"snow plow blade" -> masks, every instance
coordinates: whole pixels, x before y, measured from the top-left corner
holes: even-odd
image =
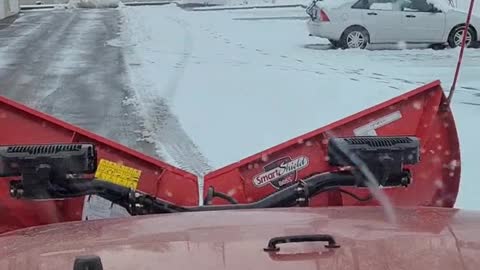
[[[99,161],[104,160],[109,164],[125,166],[140,171],[138,180],[137,189],[181,205],[198,205],[198,188],[196,176],[97,135],[69,124],[8,99],[0,96],[0,126],[4,127],[0,135],[0,145],[85,142],[94,143],[97,148]],[[85,197],[80,198],[50,201],[30,201],[13,199],[9,195],[9,179],[0,179],[0,233],[19,228],[66,221],[81,220]]]
[[[383,189],[394,206],[430,206],[453,207],[457,196],[460,178],[460,154],[458,137],[453,116],[450,108],[442,109],[442,105],[446,98],[438,80],[321,128],[288,141],[206,175],[204,185],[205,196],[209,187],[232,196],[241,203],[257,201],[294,182],[314,174],[332,170],[327,160],[327,143],[329,137],[358,136],[415,136],[419,138],[421,149],[420,162],[412,168],[413,182],[406,188],[387,188]],[[317,195],[311,202],[310,206],[330,206],[379,205],[376,200],[361,202],[349,196],[343,195],[337,189]],[[368,196],[370,191],[366,188],[344,188],[360,197]],[[220,199],[214,199],[211,204],[226,204]]]

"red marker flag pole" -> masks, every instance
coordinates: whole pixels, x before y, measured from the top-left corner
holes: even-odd
[[[471,0],[469,9],[466,22],[464,29],[462,40],[461,48],[458,61],[457,64],[453,82],[452,83],[448,97],[445,105],[448,106],[450,105],[451,101],[452,98],[456,88],[456,85],[460,69],[460,67],[462,63],[463,55],[467,36],[470,23],[470,21],[473,9],[475,0]]]

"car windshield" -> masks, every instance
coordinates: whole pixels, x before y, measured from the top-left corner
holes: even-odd
[[[140,191],[182,207],[198,206],[208,202],[214,205],[255,203],[276,192],[284,191],[310,177],[346,170],[361,171],[361,182],[349,182],[347,189],[325,185],[311,206],[333,206],[382,205],[390,212],[396,206],[429,206],[480,210],[477,193],[480,187],[476,170],[480,148],[478,136],[480,119],[480,4],[474,5],[469,27],[465,27],[470,0],[464,0],[229,0],[0,0],[0,121],[4,125],[0,145],[78,143],[93,143],[98,151],[98,168],[87,173],[122,187]],[[0,186],[0,202],[8,206],[0,218],[1,231],[61,221],[97,219],[131,215],[124,207],[94,194],[83,194],[78,205],[68,200],[35,215],[15,196],[46,200],[29,184],[13,185],[6,180]],[[46,175],[73,177],[88,170],[56,171],[54,165],[72,166],[71,159],[87,166],[87,149],[80,158],[66,155],[33,164],[31,155],[84,149],[53,147],[14,151],[0,147],[1,170],[11,169],[6,176],[22,176],[44,187],[52,184]],[[330,147],[362,145],[362,149],[331,165]],[[297,205],[309,200],[308,192],[288,204],[268,205],[272,207]],[[462,45],[464,49],[459,76],[454,77]],[[71,191],[63,186],[54,199],[60,198]],[[453,99],[447,101],[455,82]],[[354,137],[369,137],[364,141],[355,141]],[[344,141],[332,141],[336,138],[348,138]]]

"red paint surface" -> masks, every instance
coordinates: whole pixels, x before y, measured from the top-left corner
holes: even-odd
[[[439,108],[446,98],[438,80],[417,89],[321,128],[298,137],[210,173],[205,176],[205,191],[211,185],[218,191],[232,195],[240,202],[246,202],[257,201],[278,190],[270,185],[258,188],[253,184],[255,176],[264,171],[264,166],[275,160],[287,157],[295,158],[301,156],[307,156],[309,160],[309,166],[298,171],[296,179],[301,179],[313,174],[332,170],[326,159],[326,145],[328,137],[354,136],[353,130],[391,113],[398,111],[403,115],[401,119],[376,129],[376,133],[380,136],[416,136],[420,138],[422,150],[420,163],[412,167],[413,177],[413,183],[407,188],[390,188],[384,190],[394,205],[409,206],[437,206],[452,207],[456,199],[460,177],[460,153],[457,133],[453,116],[450,110],[440,112]],[[363,203],[334,191],[317,196],[312,202],[312,206],[353,205],[378,205],[376,200]],[[357,195],[366,196],[370,192],[366,189],[353,189],[348,189]],[[213,204],[225,203],[217,198]]]
[[[54,143],[87,142],[96,144],[99,158],[122,163],[127,166],[135,168],[142,171],[137,189],[162,198],[183,205],[198,205],[198,188],[196,176],[165,163],[92,133],[74,126],[0,96],[0,125],[3,129],[0,135],[0,145],[15,144]],[[24,227],[65,221],[80,220],[82,214],[84,198],[80,198],[57,201],[34,202],[30,201],[16,200],[10,197],[8,192],[9,186],[9,179],[0,179],[0,232]]]
[[[56,224],[13,232],[0,236],[0,269],[31,270],[48,270],[73,269],[74,258],[81,255],[96,255],[100,257],[105,269],[125,270],[136,269],[148,270],[159,269],[231,270],[262,269],[289,270],[293,269],[312,270],[324,269],[335,270],[345,269],[374,270],[400,269],[419,270],[431,269],[442,270],[453,270],[478,269],[480,262],[480,213],[447,208],[395,208],[397,224],[386,222],[382,207],[319,207],[315,208],[298,208],[228,211],[145,216],[141,217]],[[263,251],[270,238],[301,234],[330,234],[341,247],[333,250],[326,249],[323,242],[281,244],[279,253],[268,253]]]

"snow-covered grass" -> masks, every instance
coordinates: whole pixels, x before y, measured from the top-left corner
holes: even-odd
[[[221,167],[262,150],[398,95],[430,81],[441,79],[445,89],[449,89],[458,55],[458,49],[435,51],[427,49],[393,50],[331,50],[326,40],[308,37],[304,21],[296,18],[306,15],[303,8],[264,10],[188,12],[171,5],[162,7],[139,7],[122,9],[125,18],[123,43],[130,53],[126,60],[131,69],[133,87],[148,92],[143,101],[164,100],[178,120],[179,126],[186,133],[213,168]],[[456,95],[453,104],[462,146],[463,176],[461,191],[457,206],[464,208],[480,208],[474,203],[475,193],[480,187],[476,182],[476,172],[477,154],[480,150],[480,140],[476,139],[480,109],[480,50],[467,49]],[[149,130],[153,135],[159,130]],[[149,122],[147,112],[145,122]]]

